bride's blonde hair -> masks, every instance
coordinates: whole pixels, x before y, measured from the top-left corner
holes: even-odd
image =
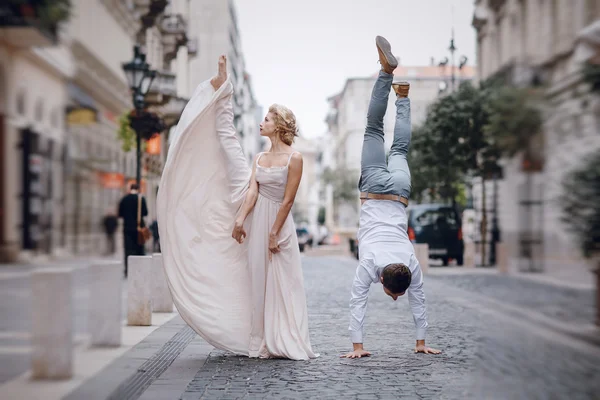
[[[289,146],[293,144],[295,137],[298,136],[295,114],[288,108],[279,104],[274,104],[269,107],[269,112],[273,114],[276,130],[282,142]]]

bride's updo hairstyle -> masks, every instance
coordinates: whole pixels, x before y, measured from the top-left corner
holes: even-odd
[[[295,137],[298,136],[295,114],[288,108],[279,104],[274,104],[269,107],[269,112],[273,114],[277,133],[282,142],[289,146],[293,144]]]

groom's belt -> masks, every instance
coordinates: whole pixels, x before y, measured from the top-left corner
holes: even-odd
[[[389,194],[378,194],[366,192],[360,192],[360,200],[386,200],[397,201],[403,204],[408,208],[408,198],[399,195]]]

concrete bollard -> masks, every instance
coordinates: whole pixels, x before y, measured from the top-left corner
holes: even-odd
[[[476,259],[475,243],[473,242],[465,242],[464,259],[464,267],[467,268],[476,268],[476,264],[475,257]]]
[[[48,268],[36,270],[32,273],[32,355],[31,362],[33,379],[68,379],[72,377],[73,371],[73,317],[72,268]]]
[[[499,272],[505,274],[509,274],[508,257],[508,253],[507,249],[506,244],[501,242],[496,242],[496,264]]]
[[[127,321],[128,325],[137,326],[150,326],[152,323],[152,285],[153,280],[152,273],[152,256],[129,256],[128,261],[128,294]]]
[[[170,290],[168,286],[166,275],[163,266],[163,259],[161,253],[154,253],[152,256],[152,261],[153,269],[152,273],[154,285],[152,292],[152,300],[153,312],[164,312],[169,313],[173,312],[173,302]]]
[[[423,274],[428,274],[429,270],[429,248],[428,244],[414,244],[415,254],[422,270]]]
[[[90,264],[89,273],[90,290],[89,307],[89,332],[91,336],[91,346],[120,346],[122,328],[121,324],[122,312],[122,275],[123,267],[121,262],[112,261],[110,262],[98,262]]]

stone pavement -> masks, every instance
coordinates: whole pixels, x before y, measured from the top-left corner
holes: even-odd
[[[475,293],[487,296],[491,298],[517,306],[532,309],[542,314],[569,324],[586,324],[595,320],[595,299],[593,290],[581,290],[565,287],[560,288],[539,282],[493,273],[481,274],[474,273],[450,274],[443,274],[443,268],[438,274],[436,270],[434,279],[464,290],[470,293]]]
[[[438,356],[414,354],[414,326],[406,297],[394,302],[376,285],[372,286],[367,313],[365,347],[373,352],[373,357],[355,360],[339,359],[351,346],[347,329],[349,291],[357,261],[347,257],[303,257],[312,345],[321,357],[306,362],[283,360],[258,360],[235,356],[213,349],[196,336],[177,318],[166,324],[91,379],[72,392],[68,399],[114,398],[119,399],[206,399],[319,398],[393,399],[400,398],[462,399],[595,399],[600,391],[600,347],[539,324],[539,318],[554,319],[576,326],[586,321],[588,311],[572,314],[560,311],[588,302],[591,292],[571,293],[558,288],[491,275],[484,277],[466,272],[452,276],[435,273],[425,278],[430,328],[427,343],[444,351]]]

